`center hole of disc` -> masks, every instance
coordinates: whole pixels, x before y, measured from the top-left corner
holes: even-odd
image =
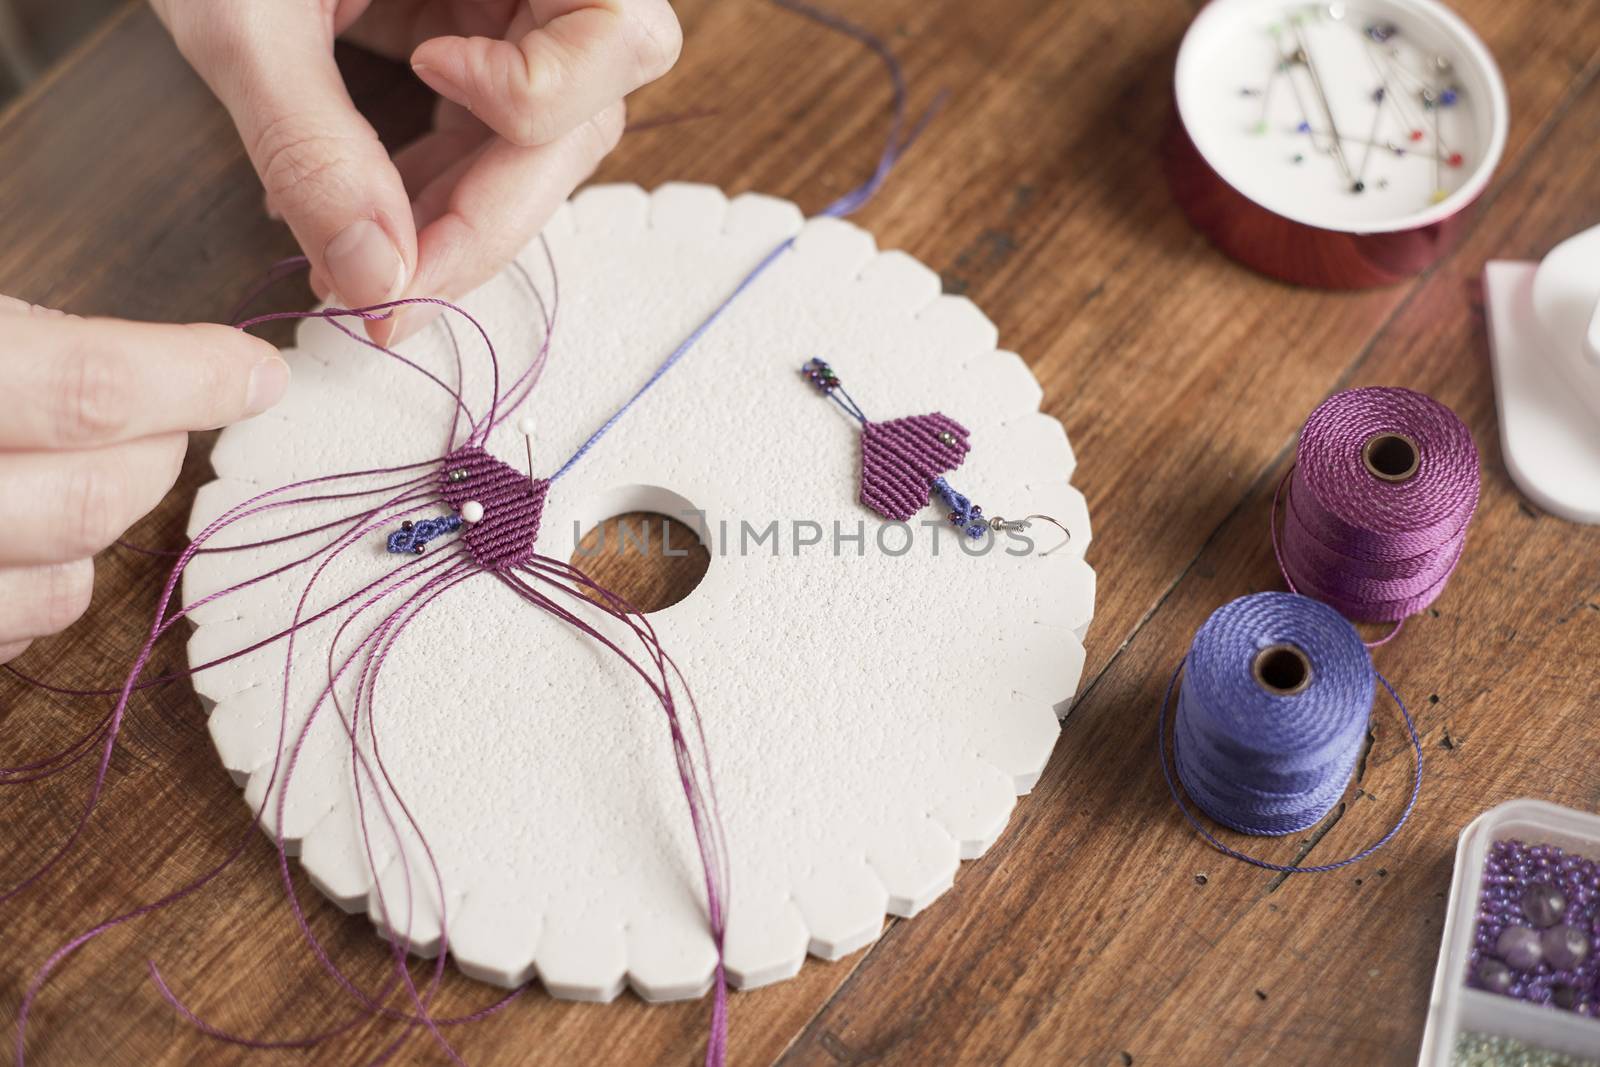
[[[1415,474],[1419,459],[1416,443],[1403,434],[1385,433],[1369,438],[1363,449],[1363,461],[1369,472],[1381,479],[1393,482],[1405,481]]]
[[[1262,688],[1273,695],[1286,696],[1297,694],[1306,688],[1311,679],[1311,664],[1305,653],[1293,645],[1274,645],[1260,651],[1254,660],[1253,669],[1256,680]]]
[[[569,561],[598,585],[610,591],[642,613],[656,612],[684,600],[700,583],[709,569],[711,555],[692,527],[663,514],[646,511],[634,511],[612,516],[585,531]]]

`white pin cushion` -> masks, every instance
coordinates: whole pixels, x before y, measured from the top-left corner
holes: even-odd
[[[1017,355],[996,350],[996,329],[968,299],[941,294],[937,275],[903,253],[880,253],[865,230],[835,219],[805,221],[791,202],[682,184],[647,192],[628,185],[589,188],[563,208],[546,230],[561,289],[550,364],[529,403],[491,437],[489,449],[520,470],[530,429],[537,473],[547,477],[779,241],[798,232],[798,241],[547,496],[538,549],[563,560],[598,520],[637,509],[686,516],[712,549],[708,574],[686,599],[649,617],[690,683],[703,715],[731,860],[727,957],[734,984],[755,986],[796,974],[807,952],[834,959],[875,939],[887,914],[915,915],[950,885],[959,861],[983,853],[1042,771],[1079,678],[1094,591],[1085,500],[1069,483],[1074,458],[1060,424],[1039,412],[1040,388]],[[433,601],[402,634],[385,661],[372,705],[380,757],[440,864],[450,952],[465,973],[505,986],[539,978],[557,996],[607,1000],[628,983],[649,1000],[701,995],[714,970],[699,861],[660,706],[617,658],[482,575]],[[295,380],[279,408],[222,433],[212,457],[217,479],[198,493],[190,533],[253,494],[300,479],[442,456],[452,407],[439,388],[312,319],[288,353]],[[1051,514],[1072,532],[1069,547],[1046,556],[966,555],[962,536],[931,506],[907,549],[855,500],[860,430],[798,375],[812,355],[830,360],[882,417],[942,410],[971,430],[972,453],[950,479],[993,514]],[[197,675],[218,753],[254,810],[269,787],[285,708],[292,738],[327,681],[333,617],[299,633],[285,705],[283,641]],[[374,881],[357,826],[349,739],[329,710],[310,729],[280,816],[275,786],[262,818],[283,832],[318,888],[348,910],[376,912]],[[189,660],[200,665],[288,626],[308,575],[251,586],[197,610]],[[396,847],[371,833],[391,921],[425,951],[439,947],[441,908],[414,832],[405,831],[413,904]],[[543,332],[526,283],[508,272],[467,299],[512,374],[528,365]],[[184,579],[188,603],[305,554],[304,544],[196,556]],[[393,570],[381,531],[328,567],[307,601],[323,607]],[[291,533],[352,509],[267,512],[227,544]],[[453,380],[456,356],[437,326],[402,345],[403,354]],[[488,396],[486,364],[471,328],[457,324],[468,397]],[[552,286],[537,243],[520,260],[548,296]],[[339,642],[345,656],[373,626],[366,615]],[[370,757],[375,741],[363,721],[359,742]],[[337,683],[348,707],[355,681]]]
[[[1354,288],[1392,283],[1427,267],[1453,246],[1462,213],[1484,189],[1502,154],[1509,123],[1504,83],[1488,48],[1456,14],[1435,0],[1212,0],[1197,14],[1180,47],[1174,79],[1176,114],[1168,144],[1168,170],[1176,200],[1196,226],[1228,255],[1265,274],[1293,283],[1335,288]]]

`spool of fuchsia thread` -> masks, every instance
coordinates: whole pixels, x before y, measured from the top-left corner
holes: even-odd
[[[1274,521],[1274,548],[1289,588],[1329,604],[1353,621],[1398,622],[1426,608],[1441,594],[1461,555],[1480,491],[1479,456],[1468,428],[1449,408],[1427,396],[1404,388],[1351,389],[1331,396],[1312,412],[1303,429],[1282,509],[1281,536]]]

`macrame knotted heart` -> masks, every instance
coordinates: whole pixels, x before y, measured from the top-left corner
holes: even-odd
[[[930,503],[936,479],[960,466],[969,450],[967,429],[952,419],[938,412],[863,424],[860,502],[890,520],[905,522]]]
[[[526,562],[533,554],[549,484],[546,479],[533,479],[476,447],[461,448],[447,457],[440,476],[443,500],[458,513],[471,501],[482,506],[482,520],[466,524],[465,542],[476,563],[491,570]]]

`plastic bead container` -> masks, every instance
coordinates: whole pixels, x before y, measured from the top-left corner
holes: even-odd
[[[1477,925],[1485,863],[1494,841],[1509,839],[1556,846],[1570,854],[1600,861],[1600,816],[1530,799],[1517,799],[1488,810],[1470,823],[1459,836],[1453,882],[1418,1067],[1450,1067],[1459,1034],[1469,1032],[1513,1038],[1545,1050],[1577,1057],[1600,1058],[1600,1019],[1545,1005],[1535,1004],[1469,986],[1468,971]]]

